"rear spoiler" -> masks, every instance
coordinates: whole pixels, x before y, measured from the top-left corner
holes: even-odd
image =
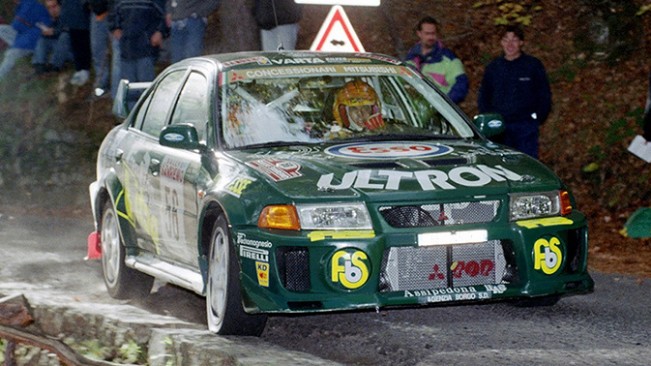
[[[118,86],[115,99],[114,99],[112,111],[115,116],[121,118],[126,118],[140,97],[153,82],[130,82],[126,79],[122,79]]]

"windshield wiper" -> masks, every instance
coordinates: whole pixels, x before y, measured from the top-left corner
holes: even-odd
[[[245,149],[253,149],[270,148],[287,146],[304,145],[315,144],[315,142],[305,141],[272,141],[268,142],[260,143],[255,144],[245,145],[237,147],[233,147],[232,149],[244,150]]]
[[[414,134],[408,134],[401,133],[397,134],[381,134],[366,136],[365,137],[366,140],[376,141],[397,140],[414,140],[418,141],[431,140],[443,139],[448,140],[453,140],[460,139],[460,136],[442,135]]]

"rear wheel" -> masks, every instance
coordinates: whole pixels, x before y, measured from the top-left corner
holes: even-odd
[[[212,235],[209,256],[208,280],[206,298],[207,322],[209,330],[221,335],[245,335],[258,336],[263,332],[268,316],[260,314],[252,315],[246,313],[243,308],[240,284],[240,271],[237,257],[230,237],[228,225],[224,216],[220,215],[216,220]]]
[[[104,209],[100,228],[101,232],[102,263],[104,282],[111,297],[118,299],[136,299],[145,297],[150,293],[155,278],[130,268],[125,265],[125,248],[120,235],[117,216],[112,204],[107,202]]]

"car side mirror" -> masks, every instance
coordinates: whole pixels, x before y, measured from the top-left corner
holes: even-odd
[[[204,147],[199,140],[196,128],[190,124],[173,124],[175,125],[170,125],[163,128],[159,137],[159,141],[160,145],[174,148],[190,150],[202,150]]]
[[[488,113],[484,114],[480,114],[473,117],[473,123],[485,137],[491,137],[503,133],[505,129],[505,124],[503,119],[500,114],[492,113]]]

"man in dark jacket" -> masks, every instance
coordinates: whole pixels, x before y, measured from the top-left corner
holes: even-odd
[[[112,10],[109,21],[113,36],[119,40],[121,61],[120,67],[122,79],[126,79],[132,82],[151,81],[155,78],[155,66],[163,40],[169,33],[165,21],[164,0],[118,0]]]
[[[524,35],[521,29],[515,26],[508,26],[503,33],[501,43],[504,54],[491,62],[486,68],[480,88],[478,99],[478,108],[480,113],[500,113],[504,119],[506,128],[504,133],[496,138],[496,141],[538,158],[539,142],[539,127],[546,120],[551,109],[551,91],[546,72],[540,60],[523,52],[521,48],[524,43]]]

